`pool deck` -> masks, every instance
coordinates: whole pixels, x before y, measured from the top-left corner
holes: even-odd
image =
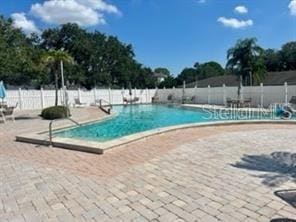
[[[212,126],[246,124],[296,124],[296,120],[268,120],[257,120],[224,120],[209,122],[194,123],[188,124],[184,124],[154,129],[130,135],[104,142],[95,141],[87,140],[76,138],[68,138],[56,136],[53,136],[52,141],[50,143],[48,128],[46,130],[17,135],[16,140],[20,142],[24,142],[42,145],[54,145],[52,146],[68,149],[93,153],[102,154],[114,148],[124,145],[156,135],[178,130],[189,128],[197,128],[201,127]],[[217,111],[226,110],[230,111],[232,109],[219,106],[207,105],[187,104],[182,105],[186,107],[204,109]],[[80,124],[87,124],[93,122],[101,121],[112,118],[117,114],[113,113],[110,115],[106,115],[99,118],[91,118],[86,121],[79,121]],[[73,127],[77,127],[72,123],[65,120],[63,125],[59,125],[52,130],[61,130]],[[236,111],[244,112],[248,111],[255,112],[262,111],[262,109],[254,108],[240,108]]]
[[[269,222],[275,218],[285,218],[296,219],[296,211],[290,198],[295,190],[295,146],[296,126],[291,124],[259,124],[216,126],[209,126],[201,128],[189,128],[156,135],[111,150],[103,155],[99,155],[26,143],[15,142],[15,136],[33,131],[42,131],[48,127],[48,122],[37,117],[35,112],[30,112],[30,116],[21,114],[15,123],[9,121],[5,124],[0,124],[0,221],[24,221],[28,222],[41,221],[153,221],[167,222],[172,221],[199,221],[203,222],[220,221],[230,222],[245,221]],[[82,122],[106,116],[100,110],[82,108],[73,111],[73,118]],[[57,125],[64,125],[61,121]]]

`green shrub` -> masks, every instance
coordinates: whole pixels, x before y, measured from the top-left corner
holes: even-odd
[[[58,119],[67,117],[67,113],[68,113],[70,117],[70,112],[68,108],[64,106],[52,106],[54,107],[49,107],[42,110],[41,117],[45,119],[50,120]]]

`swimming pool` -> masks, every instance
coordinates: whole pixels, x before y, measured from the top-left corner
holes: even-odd
[[[55,136],[66,138],[71,138],[90,141],[104,142],[145,131],[184,124],[199,123],[219,121],[223,120],[223,121],[240,119],[249,119],[268,118],[257,115],[242,114],[227,112],[217,114],[207,109],[186,108],[181,106],[155,105],[148,104],[145,105],[114,106],[114,111],[118,114],[114,117],[102,122],[97,122],[61,131],[55,133]]]

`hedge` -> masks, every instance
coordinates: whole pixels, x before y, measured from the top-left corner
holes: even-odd
[[[63,106],[52,106],[54,107],[49,107],[42,110],[41,117],[45,119],[50,120],[58,119],[67,117],[67,112],[70,117],[70,111],[67,107]]]

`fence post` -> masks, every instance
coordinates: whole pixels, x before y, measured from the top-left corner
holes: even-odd
[[[183,81],[182,95],[181,100],[183,105],[184,101],[185,103],[186,91],[186,81]]]
[[[93,90],[94,90],[94,102],[96,103],[97,94],[96,90],[96,86]]]
[[[260,100],[261,108],[263,108],[264,104],[264,90],[263,83],[260,83],[260,94],[261,92]]]
[[[285,89],[285,104],[288,104],[288,86],[287,82],[284,83]]]
[[[211,100],[211,96],[210,91],[211,87],[212,86],[208,85],[208,104],[210,104]]]
[[[226,96],[226,86],[224,83],[222,87],[223,87],[223,103],[225,107],[227,105]]]
[[[171,91],[172,93],[171,92],[172,96],[173,101],[176,97],[176,92],[175,87],[174,85]]]
[[[111,105],[111,88],[109,86],[108,91],[109,102]]]
[[[78,99],[81,103],[81,92],[79,87],[77,92],[78,94]]]
[[[22,90],[23,89],[19,88],[18,95],[18,101],[20,109],[21,111],[23,108],[23,103],[22,94]]]
[[[152,103],[152,101],[151,90],[154,90],[152,89],[148,89],[148,102],[151,103]],[[156,94],[157,92],[157,87],[155,87],[155,90],[153,94],[153,98]]]
[[[238,99],[243,100],[244,98],[244,87],[242,83],[241,85],[241,91],[240,98]]]
[[[41,109],[44,109],[45,104],[44,106],[45,99],[44,101],[44,94],[42,86],[40,90],[41,106]]]
[[[122,95],[121,102],[120,104],[124,104],[125,92],[125,88],[123,87],[121,91],[121,97]]]
[[[63,97],[63,92],[62,88],[59,90],[60,98],[61,105],[65,105],[64,96]]]
[[[197,103],[198,102],[197,91],[197,83],[194,87],[194,93],[193,97],[194,95],[193,99],[193,103]]]

